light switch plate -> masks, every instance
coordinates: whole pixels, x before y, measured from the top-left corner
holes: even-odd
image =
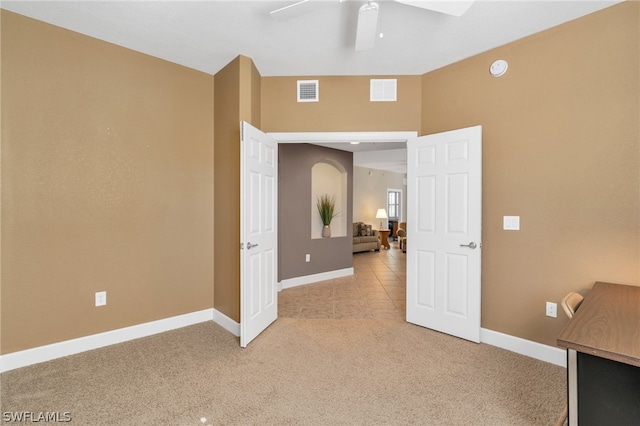
[[[504,216],[503,219],[503,229],[506,230],[520,230],[520,217],[518,216]]]

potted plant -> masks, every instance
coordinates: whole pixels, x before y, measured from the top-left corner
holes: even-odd
[[[340,212],[335,212],[335,197],[325,194],[317,198],[317,208],[321,218],[323,226],[322,236],[326,238],[331,237],[331,232],[330,225],[333,218],[337,216]]]

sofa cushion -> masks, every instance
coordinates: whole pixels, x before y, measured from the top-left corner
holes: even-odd
[[[378,239],[378,237],[373,235],[372,236],[368,236],[354,237],[353,240],[353,244],[372,243],[376,243]]]
[[[372,225],[368,225],[361,222],[354,222],[353,225],[353,238],[360,237],[366,237],[375,236],[372,227]],[[356,243],[355,241],[354,239],[354,243]]]

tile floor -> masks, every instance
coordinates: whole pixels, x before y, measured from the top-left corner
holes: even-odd
[[[391,249],[374,252],[354,253],[353,258],[354,275],[286,289],[278,294],[278,317],[296,318],[349,319],[395,319],[404,320],[406,307],[406,254],[399,250],[397,243],[391,242]]]

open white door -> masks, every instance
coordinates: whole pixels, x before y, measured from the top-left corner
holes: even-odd
[[[407,141],[407,190],[408,194],[407,231],[407,301],[406,309],[407,321],[422,326],[476,342],[480,341],[481,270],[482,127],[478,126],[417,138]]]
[[[245,347],[277,318],[277,268],[276,264],[277,222],[277,142],[264,133],[243,121],[241,125],[241,224],[240,235],[241,239],[240,330],[240,345]]]

